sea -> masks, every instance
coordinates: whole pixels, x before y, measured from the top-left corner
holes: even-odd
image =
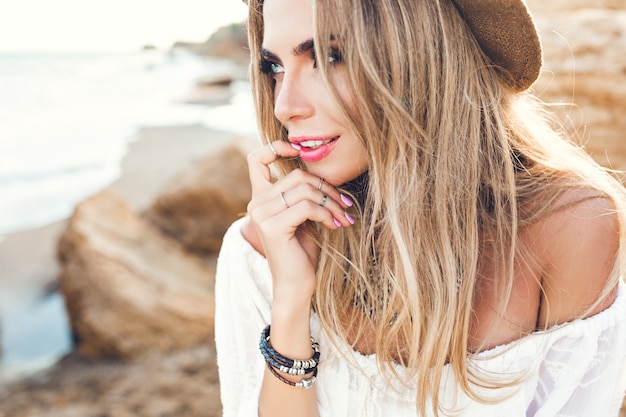
[[[198,80],[225,75],[234,70],[233,63],[225,60],[203,58],[183,50],[161,50],[151,49],[134,52],[106,53],[0,53],[0,240],[8,234],[45,225],[69,217],[76,203],[116,180],[121,172],[120,166],[130,144],[141,127],[188,125],[200,125],[223,131],[254,135],[256,127],[249,83],[243,80],[231,84],[231,98],[226,102],[209,106],[186,102],[184,98],[194,87]],[[54,292],[46,295],[34,294],[16,297],[0,294],[0,383],[50,365],[72,348],[63,302],[59,294]],[[0,264],[0,280],[3,273]]]

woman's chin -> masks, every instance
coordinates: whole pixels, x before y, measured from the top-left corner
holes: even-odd
[[[307,171],[316,176],[324,179],[324,181],[336,187],[341,186],[357,178],[363,174],[367,169],[354,170],[346,171],[347,170],[326,169],[322,169],[322,167],[316,166],[312,166],[318,164],[306,164]]]
[[[358,150],[354,152],[336,152],[342,150],[338,148],[320,161],[312,162],[303,162],[308,172],[319,177],[324,179],[327,183],[337,187],[349,182],[362,175],[368,168],[367,158],[361,154]]]

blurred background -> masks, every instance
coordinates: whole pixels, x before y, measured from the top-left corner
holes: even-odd
[[[189,105],[191,97],[185,97],[198,78],[231,70],[222,62],[214,62],[174,45],[186,42],[203,42],[220,27],[234,22],[241,23],[245,16],[245,5],[239,1],[220,2],[216,0],[150,1],[139,0],[127,1],[116,0],[105,3],[64,0],[53,2],[28,0],[21,2],[2,2],[0,13],[0,235],[45,224],[67,216],[74,204],[94,189],[110,182],[119,175],[119,163],[125,154],[126,144],[139,126],[211,123],[203,107]]]
[[[169,334],[158,318],[169,314],[186,318],[168,326],[193,334],[195,322],[207,322],[207,316],[184,316],[183,305],[206,302],[210,311],[212,273],[219,242],[200,242],[189,229],[209,230],[219,237],[225,227],[189,222],[188,213],[175,215],[182,205],[215,217],[218,206],[233,217],[245,209],[245,151],[229,153],[224,150],[234,143],[255,144],[256,128],[247,75],[247,53],[243,31],[246,8],[242,1],[193,0],[163,1],[134,0],[99,2],[73,0],[2,2],[0,6],[0,416],[204,416],[220,414],[211,325],[201,330],[197,339],[179,338],[161,348],[141,327]],[[540,31],[544,48],[544,71],[532,90],[550,104],[570,135],[601,164],[619,171],[626,170],[626,53],[626,0],[527,0]],[[109,230],[129,217],[141,233],[121,238]],[[98,325],[83,318],[93,314],[124,337],[98,336]],[[77,282],[111,276],[111,282],[97,292],[93,283],[79,289]],[[182,300],[180,305],[146,308],[173,293]],[[161,265],[156,260],[177,251],[169,240],[161,242],[162,233],[182,248],[177,258]],[[135,280],[149,286],[131,296],[119,294]],[[235,203],[224,204],[224,194],[233,194],[233,188],[242,192]],[[109,271],[121,269],[127,282],[116,284]],[[141,250],[148,239],[163,252]],[[133,322],[134,333],[123,334],[123,322]],[[102,197],[103,190],[113,190],[122,203],[108,195]],[[212,178],[230,188],[216,191]],[[112,255],[110,248],[123,248],[125,255]],[[200,287],[194,287],[197,276],[207,276]],[[93,225],[108,221],[105,233]],[[135,350],[125,348],[136,334]],[[79,303],[80,297],[90,300],[88,307]],[[115,257],[115,268],[104,265]],[[87,200],[83,212],[76,205]],[[131,308],[141,304],[141,315]],[[198,258],[205,267],[194,266]]]
[[[112,185],[136,209],[144,208],[169,178],[201,156],[239,135],[253,135],[256,130],[246,74],[247,59],[242,24],[247,12],[244,2],[208,0],[150,1],[142,0],[97,2],[69,0],[56,1],[30,0],[0,3],[0,416],[34,412],[10,400],[8,385],[49,368],[73,349],[72,335],[64,301],[58,286],[57,242],[78,202]],[[26,394],[29,400],[37,394]]]

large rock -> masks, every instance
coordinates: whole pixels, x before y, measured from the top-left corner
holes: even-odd
[[[575,138],[600,164],[620,170],[626,170],[626,143],[622,133],[626,131],[626,119],[622,116],[626,111],[626,37],[626,11],[623,6],[623,0],[557,1],[529,0],[530,10],[537,10],[536,19],[544,50],[544,69],[534,88],[537,94],[546,102],[560,104],[552,109],[558,115],[571,137]]]
[[[104,191],[79,204],[59,242],[58,253],[61,266],[60,289],[64,297],[78,353],[89,358],[103,358],[108,357],[128,359],[150,352],[166,352],[211,341],[213,336],[214,308],[214,274],[211,268],[197,258],[189,254],[176,242],[162,235],[160,231],[131,210],[124,201],[111,191]]]
[[[231,223],[244,213],[251,194],[247,162],[248,146],[241,141],[234,142],[201,159],[172,179],[165,187],[145,213],[145,217],[155,224],[165,233],[183,244],[189,251],[199,254],[216,253],[220,248],[223,235]]]

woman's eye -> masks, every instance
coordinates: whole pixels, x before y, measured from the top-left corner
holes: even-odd
[[[329,57],[328,62],[332,64],[336,64],[342,62],[342,58],[341,53],[337,50],[333,48]]]
[[[338,49],[334,48],[331,48],[331,51],[328,57],[328,63],[332,65],[334,65],[342,62],[342,58],[341,54]],[[317,59],[314,53],[315,52],[312,52],[312,56],[314,67],[315,69],[317,66]]]
[[[285,71],[282,65],[274,61],[262,60],[260,65],[260,69],[262,73],[270,75],[272,77],[274,77],[281,74]]]
[[[284,72],[284,69],[282,65],[275,63],[271,63],[270,67],[273,74],[279,74]]]

